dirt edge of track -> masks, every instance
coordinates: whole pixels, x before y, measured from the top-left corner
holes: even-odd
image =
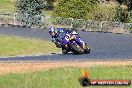
[[[118,60],[116,61],[112,60],[114,61],[73,61],[75,62],[71,61],[53,61],[37,62],[31,62],[33,63],[29,62],[13,63],[0,63],[0,75],[2,75],[10,73],[25,73],[30,72],[41,71],[45,71],[51,69],[66,67],[78,67],[80,68],[85,67],[100,66],[108,66],[106,67],[111,66],[129,66],[127,65],[131,66],[130,65],[132,66],[132,60],[123,61],[119,60],[121,61]]]

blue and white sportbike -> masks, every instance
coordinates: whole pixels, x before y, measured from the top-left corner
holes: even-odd
[[[75,54],[86,54],[90,53],[90,49],[87,44],[88,43],[86,43],[77,35],[71,33],[65,32],[67,33],[62,33],[60,34],[58,40],[57,38],[58,43],[61,47],[58,48],[62,48],[62,52],[63,54],[67,54],[69,52],[73,52]]]

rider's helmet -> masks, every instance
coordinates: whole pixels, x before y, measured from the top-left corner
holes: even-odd
[[[50,28],[49,29],[49,34],[54,37],[58,37],[61,32],[62,34],[63,30],[60,28],[54,29],[56,28],[52,27]]]
[[[56,35],[55,34],[55,29],[56,28],[53,27],[49,28],[49,34],[52,36]]]

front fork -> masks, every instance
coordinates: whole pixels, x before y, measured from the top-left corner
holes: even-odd
[[[81,43],[83,50],[85,48],[85,44],[83,40],[79,38],[76,38],[75,40],[80,43]]]

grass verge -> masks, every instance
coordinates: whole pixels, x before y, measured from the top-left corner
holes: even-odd
[[[46,71],[37,72],[29,73],[23,73],[19,74],[11,73],[7,75],[1,75],[0,78],[0,88],[84,88],[82,87],[81,87],[78,81],[78,79],[81,75],[81,68],[78,68],[69,67],[65,68],[53,69]],[[89,74],[89,78],[94,79],[132,79],[132,66],[114,66],[110,67],[95,67],[85,68],[85,70],[87,70]],[[99,86],[101,87],[96,87],[99,88],[119,88],[119,86]],[[132,86],[120,86],[120,88],[132,88]],[[95,86],[91,86],[87,88],[95,88]]]
[[[11,13],[15,12],[15,0],[0,0],[0,13]]]
[[[27,38],[29,39],[17,37],[11,36],[0,35],[0,56],[11,56],[24,55],[41,53],[45,53],[56,52],[60,50],[56,48],[52,42],[39,40],[35,39],[31,39]]]

